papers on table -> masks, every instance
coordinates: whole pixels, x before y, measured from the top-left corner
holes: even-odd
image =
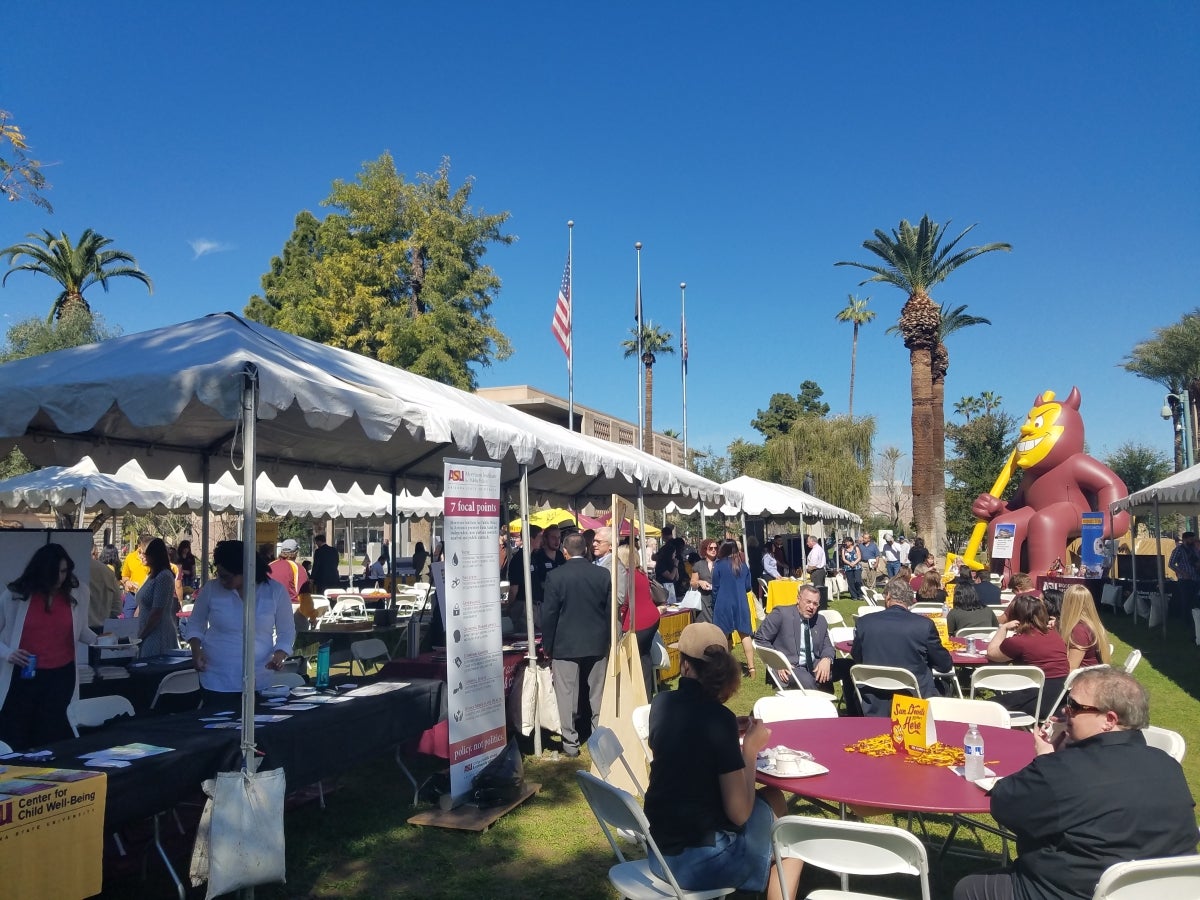
[[[126,745],[122,745],[81,755],[81,759],[85,760],[87,765],[101,767],[127,767],[131,761],[165,753],[173,752],[173,748],[162,747],[143,743],[132,743]]]
[[[985,791],[990,791],[994,786],[1003,776],[999,776],[992,770],[985,766],[984,771],[984,776],[972,782]],[[964,766],[960,765],[950,766],[950,770],[960,777],[965,777],[964,770]]]
[[[356,688],[347,695],[348,697],[357,696],[361,697],[382,695],[397,690],[408,687],[410,683],[402,682],[379,682],[374,684],[366,685],[360,688]]]

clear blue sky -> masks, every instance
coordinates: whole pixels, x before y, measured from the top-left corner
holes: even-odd
[[[431,171],[449,155],[455,182],[474,176],[478,207],[509,211],[517,244],[486,255],[504,283],[493,313],[516,347],[511,360],[479,372],[482,386],[525,383],[566,395],[565,361],[549,330],[567,247],[566,220],[575,220],[576,401],[636,420],[635,367],[618,349],[632,322],[636,241],[641,241],[645,314],[678,335],[681,281],[688,282],[690,445],[720,451],[736,436],[759,439],[748,423],[773,393],[816,380],[836,412],[846,409],[851,328],[833,320],[851,292],[869,296],[880,317],[860,337],[855,412],[878,416],[878,442],[911,451],[908,353],[886,330],[905,298],[887,285],[858,288],[857,270],[832,266],[836,260],[868,260],[862,240],[927,212],[953,231],[978,222],[967,243],[1009,241],[1012,254],[990,254],[964,268],[932,293],[994,323],[953,337],[946,400],[993,389],[1019,419],[1039,391],[1081,389],[1090,450],[1099,456],[1130,439],[1170,448],[1161,389],[1118,368],[1133,344],[1197,306],[1195,249],[1200,232],[1199,4],[983,5],[643,3],[269,4],[45,4],[16,21],[0,62],[0,107],[11,111],[48,168],[54,216],[23,202],[0,207],[0,246],[22,241],[27,232],[95,229],[135,255],[156,283],[153,297],[134,281],[89,295],[96,310],[129,333],[244,306],[303,208],[318,212],[334,178],[354,179],[362,163],[390,150],[404,173]],[[48,311],[54,291],[44,278],[17,273],[0,293],[0,325]],[[656,367],[656,427],[681,426],[679,360],[668,355]]]

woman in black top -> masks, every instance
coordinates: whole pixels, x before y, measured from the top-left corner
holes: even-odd
[[[776,816],[787,814],[782,792],[767,787],[755,793],[756,754],[766,746],[771,732],[762,722],[752,718],[740,748],[737,717],[725,704],[740,686],[740,665],[729,652],[727,639],[721,629],[710,623],[692,623],[683,630],[679,642],[681,673],[678,690],[658,694],[652,703],[649,725],[649,743],[653,758],[644,806],[652,835],[680,887],[691,892],[729,887],[752,892],[766,891],[768,900],[781,898],[780,881],[772,865],[770,833]],[[784,875],[790,884],[789,895],[795,896],[801,868],[800,860],[784,860]]]

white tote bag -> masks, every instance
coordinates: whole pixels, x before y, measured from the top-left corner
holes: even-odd
[[[684,595],[680,603],[680,607],[684,609],[697,610],[702,609],[702,599],[701,592],[696,589],[689,589]]]
[[[250,774],[243,771],[219,773],[215,779],[206,780],[201,787],[208,797],[198,828],[190,869],[193,887],[208,881],[206,900],[244,888],[285,881],[284,806],[286,782],[283,768]]]
[[[560,732],[560,721],[557,702],[553,687],[552,671],[549,665],[526,665],[522,671],[522,681],[520,693],[520,729],[523,735],[531,735],[534,725],[534,697],[537,690],[538,702],[538,717],[541,727],[555,733]]]

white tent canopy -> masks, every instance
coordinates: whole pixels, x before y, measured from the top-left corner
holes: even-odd
[[[747,476],[740,476],[721,485],[732,493],[741,495],[741,502],[727,502],[718,510],[728,516],[743,513],[751,516],[784,518],[789,517],[815,516],[822,521],[844,524],[861,524],[861,517],[817,498],[799,489],[768,482]],[[680,508],[680,504],[675,504],[675,511],[685,514],[695,513],[699,507],[697,503],[685,508]],[[705,505],[705,516],[715,515],[718,509]]]
[[[1174,474],[1152,485],[1113,502],[1110,511],[1114,513],[1125,511],[1139,517],[1177,514],[1187,516],[1194,516],[1200,513],[1200,463]]]
[[[103,507],[113,511],[132,510],[180,509],[190,506],[198,508],[186,491],[176,486],[146,478],[135,462],[127,463],[114,474],[101,473],[91,458],[85,457],[73,466],[52,466],[0,481],[0,506],[35,510],[44,508],[62,510],[72,507]]]
[[[365,489],[440,486],[443,457],[489,458],[502,463],[502,483],[514,485],[527,464],[534,500],[564,498],[579,505],[642,487],[648,504],[662,507],[675,495],[715,503],[731,500],[717,484],[634,449],[591,440],[511,408],[343,350],[332,348],[225,313],[0,365],[0,450],[18,446],[37,464],[72,464],[89,454],[102,470],[115,468],[135,453],[148,475],[161,476],[181,464],[191,480],[207,480],[207,467],[224,459],[240,464],[241,440],[238,427],[248,380],[256,390],[255,463],[278,485],[295,476],[311,487],[331,481],[342,490],[357,480]]]

